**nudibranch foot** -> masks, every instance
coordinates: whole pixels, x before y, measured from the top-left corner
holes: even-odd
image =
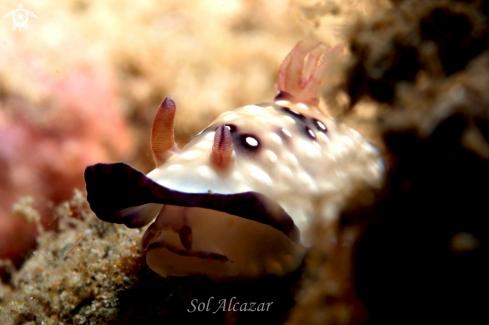
[[[293,241],[282,232],[267,225],[220,211],[194,207],[181,207],[168,205],[148,229],[143,239],[143,248],[148,249],[147,262],[150,267],[162,276],[173,275],[187,275],[203,273],[223,279],[230,277],[246,279],[254,278],[268,274],[282,276],[298,268],[305,254],[305,248]],[[182,237],[182,229],[191,229],[191,235],[192,247],[188,247]],[[186,226],[181,229],[173,229],[172,224],[177,223],[184,218]],[[286,258],[284,252],[291,256]]]
[[[114,164],[98,164],[86,167],[85,176],[90,207],[100,219],[115,223],[122,223],[130,227],[143,226],[156,219],[143,236],[143,248],[148,250],[147,257],[148,265],[161,275],[186,275],[204,273],[220,278],[237,276],[244,279],[254,278],[266,274],[282,275],[292,271],[299,266],[306,251],[298,242],[298,231],[289,215],[277,204],[258,193],[251,192],[231,194],[187,193],[171,190],[154,182],[142,173],[123,163]],[[291,255],[280,260],[281,255]],[[270,265],[280,265],[270,269]]]

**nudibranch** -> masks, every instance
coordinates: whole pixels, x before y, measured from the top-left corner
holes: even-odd
[[[86,167],[85,178],[90,207],[101,220],[133,227],[142,227],[151,223],[141,240],[149,267],[162,276],[180,276],[204,274],[214,279],[252,279],[266,275],[282,276],[295,270],[300,266],[309,245],[308,232],[315,214],[314,198],[331,195],[351,179],[347,166],[351,157],[371,157],[373,174],[380,173],[381,167],[376,150],[355,131],[344,125],[337,125],[317,108],[322,80],[328,67],[342,49],[338,47],[331,49],[322,43],[315,44],[300,41],[280,66],[277,85],[279,91],[273,103],[246,106],[224,113],[180,150],[175,143],[173,125],[177,107],[174,102],[167,96],[159,108],[154,119],[151,136],[151,146],[157,167],[146,175],[123,163],[99,164]]]

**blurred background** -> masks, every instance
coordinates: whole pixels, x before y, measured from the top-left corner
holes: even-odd
[[[339,69],[339,88],[350,105],[349,125],[367,135],[361,127],[362,118],[374,117],[373,129],[378,133],[386,164],[386,182],[380,191],[359,186],[333,224],[315,226],[315,246],[306,260],[299,292],[289,291],[291,310],[284,308],[275,323],[289,315],[289,324],[487,324],[488,267],[487,186],[489,179],[489,0],[202,0],[130,1],[33,0],[21,4],[38,17],[28,16],[29,30],[12,30],[13,16],[0,20],[0,258],[10,258],[18,268],[35,245],[38,231],[33,221],[40,218],[45,229],[59,226],[52,209],[60,202],[72,198],[74,188],[84,189],[83,172],[87,164],[124,161],[147,173],[153,168],[149,140],[152,118],[163,97],[169,96],[177,102],[176,139],[180,147],[224,111],[246,104],[272,100],[278,65],[299,39],[317,38],[331,45],[344,42],[347,46],[347,60]],[[125,288],[129,303],[141,302],[136,317],[152,317],[149,310],[165,312],[189,308],[182,297],[193,298],[197,292],[227,292],[221,296],[251,293],[283,295],[262,282],[247,284],[207,286],[200,278],[186,280],[155,278],[146,282],[142,275],[140,284]],[[77,281],[63,293],[71,299],[53,303],[58,292],[33,294],[44,258],[65,249],[53,249],[45,240],[43,255],[31,259],[30,267],[13,282],[19,292],[11,299],[38,300],[49,316],[67,319],[85,312],[84,302],[105,317],[98,301],[107,297],[86,300]],[[44,283],[58,283],[58,278],[77,279],[62,258],[50,263]],[[4,0],[0,3],[0,17],[18,8],[18,1]],[[64,214],[82,219],[74,204]],[[114,264],[107,258],[93,264],[100,267]],[[75,236],[61,246],[81,244]],[[131,308],[118,309],[124,318]],[[104,286],[112,293],[114,282]],[[275,288],[289,289],[279,281]],[[175,304],[163,304],[172,297]],[[86,202],[78,193],[78,202]],[[94,269],[85,266],[84,273]]]
[[[45,229],[57,226],[52,216],[52,208],[57,204],[72,197],[74,188],[84,189],[83,172],[87,165],[99,162],[125,161],[146,173],[154,167],[148,141],[152,119],[160,102],[167,95],[174,99],[178,109],[175,128],[177,142],[181,146],[224,111],[250,103],[272,100],[275,92],[274,85],[280,63],[297,41],[305,37],[317,37],[332,45],[341,40],[344,16],[367,10],[355,1],[333,2],[274,0],[194,0],[138,1],[44,0],[22,2],[22,9],[30,11],[38,17],[28,16],[28,30],[12,29],[14,17],[21,20],[20,12],[0,20],[0,258],[11,258],[18,267],[27,253],[35,244],[36,227],[24,219],[41,218]],[[19,8],[19,1],[7,0],[0,3],[1,17]],[[13,204],[32,205],[37,212],[34,216],[16,213]]]

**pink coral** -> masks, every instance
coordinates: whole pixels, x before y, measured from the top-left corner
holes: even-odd
[[[11,206],[18,197],[27,195],[35,197],[37,207],[42,215],[45,226],[51,224],[52,220],[48,218],[51,204],[71,198],[73,188],[84,188],[82,172],[86,165],[101,161],[127,158],[133,150],[133,144],[128,127],[122,114],[121,105],[117,97],[117,86],[113,73],[103,66],[81,66],[63,76],[56,78],[42,71],[34,71],[31,81],[39,92],[37,101],[9,94],[0,103],[0,204],[0,258],[13,258],[18,261],[21,253],[34,244],[35,229],[12,215]]]

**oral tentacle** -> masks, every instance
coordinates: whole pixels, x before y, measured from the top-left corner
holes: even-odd
[[[161,104],[157,112],[153,121],[151,137],[151,148],[153,152],[153,156],[157,167],[163,164],[174,152],[178,152],[179,149],[174,141],[174,121],[176,110],[175,102],[167,96]]]
[[[232,162],[233,146],[232,138],[230,130],[223,124],[217,128],[215,135],[212,148],[211,161],[216,166],[223,168],[228,167],[231,162]]]

